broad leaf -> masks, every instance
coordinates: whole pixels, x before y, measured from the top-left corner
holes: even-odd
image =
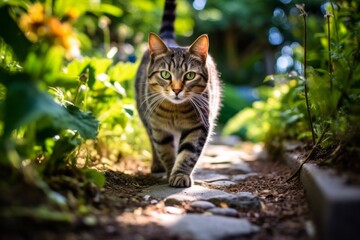
[[[61,120],[65,121],[60,125],[67,126],[71,129],[76,130],[77,130],[82,137],[86,139],[93,138],[97,136],[99,124],[98,120],[89,112],[81,112],[80,109],[73,105],[67,105],[66,108],[68,115]]]
[[[5,102],[4,111],[4,129],[3,136],[8,138],[13,130],[41,119],[49,119],[46,121],[56,129],[71,129],[77,131],[84,139],[96,137],[99,123],[94,116],[90,113],[81,112],[77,107],[71,105],[63,106],[55,102],[49,94],[40,91],[35,84],[30,82],[14,81],[8,86]],[[25,77],[25,75],[21,75],[20,76]]]
[[[106,179],[103,173],[96,171],[98,170],[92,169],[84,169],[85,175],[89,181],[90,180],[93,183],[98,187],[101,188],[105,185]]]
[[[7,44],[12,46],[14,52],[18,59],[18,60],[22,61],[25,60],[28,51],[31,46],[30,42],[24,35],[21,31],[16,23],[10,15],[9,12],[9,7],[7,6],[3,6],[5,7],[0,7],[0,22],[2,25],[2,27],[0,27],[0,38],[2,38]]]

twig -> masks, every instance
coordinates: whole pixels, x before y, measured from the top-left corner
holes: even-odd
[[[307,156],[302,162],[295,172],[285,181],[288,182],[295,178],[300,172],[302,168],[302,167],[306,162],[312,158],[315,152],[315,151],[321,143],[326,133],[329,129],[330,125],[328,123],[327,125],[322,133],[320,137]]]

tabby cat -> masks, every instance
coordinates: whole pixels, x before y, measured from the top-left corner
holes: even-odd
[[[207,35],[201,35],[189,47],[181,47],[176,44],[174,34],[175,6],[175,0],[166,0],[160,33],[160,37],[154,33],[150,33],[148,41],[149,49],[144,55],[138,70],[136,80],[136,97],[138,111],[151,141],[153,160],[151,169],[153,173],[166,171],[169,185],[173,187],[191,187],[191,174],[197,161],[201,155],[213,129],[220,105],[220,84],[216,67],[208,52],[209,41]]]

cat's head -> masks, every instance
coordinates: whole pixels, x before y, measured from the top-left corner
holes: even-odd
[[[195,95],[201,94],[206,89],[208,78],[208,70],[206,66],[206,62],[208,57],[208,49],[209,43],[207,35],[202,35],[195,40],[189,47],[168,47],[160,37],[153,33],[150,32],[149,39],[150,62],[148,68],[148,79],[149,89],[153,92],[159,93],[165,98],[175,104],[179,104],[190,99]]]

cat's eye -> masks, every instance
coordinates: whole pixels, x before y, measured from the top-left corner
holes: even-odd
[[[197,73],[190,71],[192,72],[187,72],[184,77],[184,80],[193,80],[195,78],[196,74]]]
[[[171,80],[171,76],[170,72],[163,70],[164,71],[160,71],[160,75],[163,79],[167,80]]]

